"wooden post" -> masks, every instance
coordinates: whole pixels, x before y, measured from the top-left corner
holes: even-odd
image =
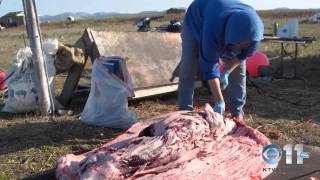
[[[42,48],[40,33],[35,4],[34,0],[23,0],[24,10],[26,22],[26,27],[29,41],[33,56],[33,62],[35,74],[35,79],[34,79],[38,92],[38,98],[39,96],[38,102],[39,108],[42,115],[49,115],[54,107],[54,105],[51,100],[50,95],[50,89],[48,83],[47,73],[46,72],[44,59],[43,55]]]

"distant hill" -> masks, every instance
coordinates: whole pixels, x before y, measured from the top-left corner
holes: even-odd
[[[281,10],[291,10],[287,7],[280,7],[275,9],[273,9],[278,11]]]
[[[83,12],[74,13],[68,12],[67,12],[53,16],[48,15],[42,16],[40,16],[40,20],[43,22],[48,21],[61,21],[65,20],[68,16],[72,16],[76,18],[77,19],[84,19],[89,16],[91,16],[91,14]]]
[[[303,18],[309,17],[319,12],[319,9],[291,9],[285,8],[287,9],[280,8],[276,8],[278,9],[270,10],[258,10],[258,13],[261,17],[266,18]]]
[[[79,19],[99,19],[113,17],[132,16],[158,16],[163,15],[166,13],[163,11],[145,11],[143,12],[142,12],[134,14],[123,13],[109,12],[98,12],[93,14],[82,12],[73,13],[69,12],[64,13],[52,16],[48,15],[40,16],[40,20],[43,22],[54,22],[67,20],[65,19],[69,16],[70,16],[74,17],[76,20]]]
[[[83,19],[100,19],[114,17],[135,16],[162,16],[166,14],[170,14],[170,12],[177,13],[181,13],[185,11],[185,9],[183,8],[171,8],[165,11],[144,11],[139,13],[131,14],[127,13],[107,12],[99,12],[92,14],[84,12],[80,12],[74,13],[68,12],[52,16],[47,15],[43,16],[40,16],[41,21],[44,22],[50,22],[65,21],[68,16],[73,16],[76,20]],[[281,18],[302,17],[309,17],[315,14],[320,12],[320,9],[290,9],[286,7],[281,7],[271,10],[258,10],[258,12],[262,17],[267,18],[275,18],[273,17]]]

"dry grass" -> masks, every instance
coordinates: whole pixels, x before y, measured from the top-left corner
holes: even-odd
[[[0,179],[18,179],[38,174],[54,168],[59,157],[69,153],[80,153],[99,146],[122,131],[113,129],[93,127],[84,125],[77,118],[84,105],[85,99],[78,98],[73,101],[71,107],[76,115],[50,118],[42,117],[31,114],[17,115],[8,119],[0,119]],[[263,132],[271,139],[277,139],[281,134],[284,141],[295,142],[312,145],[320,146],[320,103],[320,86],[319,82],[320,72],[320,41],[307,48],[301,48],[300,57],[299,75],[307,80],[307,88],[304,88],[300,81],[278,80],[267,82],[256,78],[255,82],[263,92],[259,92],[253,87],[248,87],[248,99],[246,109],[246,122],[253,127]],[[86,27],[90,27],[96,30],[125,31],[134,31],[134,19],[112,19],[92,21],[82,21],[67,27],[62,23],[46,24],[41,28],[45,38],[58,38],[60,42],[72,44],[79,38]],[[130,102],[130,110],[135,111],[140,121],[157,115],[177,110],[176,103],[176,93],[165,96]],[[0,32],[0,69],[6,69],[10,66],[10,62],[19,48],[24,46],[22,35],[25,34],[23,27]],[[310,25],[304,24],[301,28],[301,34],[305,36],[314,36],[320,39],[320,25],[314,24]],[[210,97],[206,89],[198,89],[195,94],[196,105],[198,110]],[[279,46],[265,42],[260,49],[272,57],[279,55]],[[284,23],[285,19],[273,19],[265,18],[266,30],[270,32],[274,20]],[[63,77],[62,75],[57,78],[57,90],[61,89]],[[157,20],[153,25],[160,25],[165,21]],[[272,65],[277,68],[278,60],[273,60]],[[6,115],[1,113],[1,117]]]
[[[273,18],[271,19],[278,18],[288,18],[305,17],[309,17],[313,15],[317,12],[320,12],[317,10],[310,9],[306,10],[302,9],[298,9],[294,10],[292,9],[290,10],[275,10],[277,11],[271,10],[264,10],[258,11],[258,14],[264,18]]]

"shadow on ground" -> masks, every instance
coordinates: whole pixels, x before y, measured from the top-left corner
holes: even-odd
[[[271,81],[256,80],[256,79],[252,81],[259,87],[248,87],[248,102],[247,107],[249,112],[265,118],[279,118],[297,120],[302,120],[306,118],[311,118],[316,121],[320,122],[320,86],[319,82],[320,78],[320,56],[310,57],[299,59],[299,62],[297,66],[297,75],[298,79],[291,79],[287,78],[283,79],[275,79]],[[292,61],[286,61],[284,67],[284,74],[292,74],[293,69],[292,66]],[[275,61],[272,66],[277,67],[279,62]]]
[[[46,171],[32,176],[25,178],[22,179],[24,180],[53,180],[57,179],[55,177],[55,169],[53,169]]]
[[[293,80],[288,78],[282,79],[275,79],[271,81],[267,81],[259,79],[254,79],[253,81],[256,86],[246,88],[248,91],[247,102],[245,110],[248,116],[246,120],[250,126],[256,128],[272,139],[282,139],[291,143],[296,143],[316,146],[320,146],[320,86],[319,82],[320,78],[320,57],[318,56],[306,57],[308,58],[299,59],[299,63],[297,66],[297,75],[298,79]],[[292,61],[285,61],[285,74],[290,74],[292,71]]]
[[[14,125],[9,125],[6,127],[0,128],[0,155],[11,153],[32,148],[40,148],[44,146],[53,146],[60,147],[66,145],[72,145],[74,153],[80,153],[89,149],[82,149],[80,145],[94,145],[104,143],[106,139],[113,137],[118,133],[123,131],[114,129],[106,128],[100,128],[86,125],[82,123],[78,120],[73,120],[63,121],[59,120],[43,122],[34,122],[30,120],[25,120],[25,122]]]

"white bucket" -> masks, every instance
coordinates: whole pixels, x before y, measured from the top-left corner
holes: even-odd
[[[295,19],[289,19],[286,25],[279,29],[278,34],[279,37],[286,38],[292,38],[299,37],[299,23],[298,19],[294,18]]]

